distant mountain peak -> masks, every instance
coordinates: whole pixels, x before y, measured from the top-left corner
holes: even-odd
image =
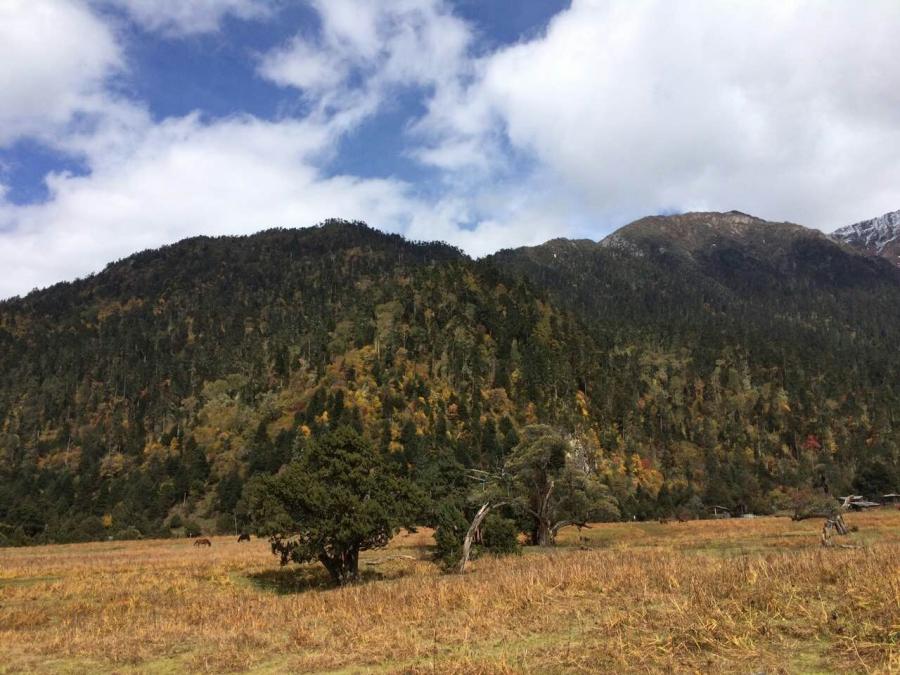
[[[743,235],[748,229],[760,226],[785,226],[796,229],[801,227],[787,223],[773,223],[758,217],[738,211],[726,212],[688,212],[680,214],[648,216],[635,221],[621,228],[618,232],[637,231],[643,231],[672,234],[700,231],[730,235]]]
[[[636,253],[641,243],[691,253],[715,247],[725,242],[768,247],[780,240],[791,240],[797,238],[818,238],[822,233],[791,223],[775,223],[738,211],[722,212],[690,212],[681,214],[652,216],[639,219],[619,229],[601,242],[604,247],[618,249]]]
[[[872,219],[863,221],[840,228],[832,233],[832,238],[872,255],[885,258],[900,267],[900,209]]]

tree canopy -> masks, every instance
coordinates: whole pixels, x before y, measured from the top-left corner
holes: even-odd
[[[576,464],[570,443],[558,432],[546,425],[531,425],[522,430],[519,443],[506,460],[503,473],[504,481],[497,486],[508,493],[510,504],[531,522],[529,533],[533,544],[544,546],[553,544],[560,529],[570,525],[585,525],[589,522],[619,519],[619,510],[607,487]]]
[[[421,499],[413,485],[398,472],[396,465],[388,460],[356,431],[344,425],[311,441],[298,451],[298,456],[275,475],[262,477],[252,482],[246,489],[250,515],[258,535],[270,537],[273,552],[280,557],[281,564],[318,561],[324,565],[334,582],[343,585],[357,579],[360,551],[385,547],[401,526],[411,527],[415,524],[416,508]]]

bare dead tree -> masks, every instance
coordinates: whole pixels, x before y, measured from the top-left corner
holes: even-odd
[[[829,516],[823,526],[820,538],[821,545],[827,547],[838,546],[842,548],[857,548],[854,546],[837,544],[832,540],[835,535],[845,536],[849,534],[851,530],[846,525],[843,519],[842,514],[850,508],[853,501],[860,498],[855,496],[846,496],[839,509]]]
[[[483,521],[492,510],[506,504],[506,502],[499,502],[493,503],[489,502],[485,502],[479,509],[472,521],[464,538],[461,557],[458,567],[458,573],[463,573],[468,563],[471,552],[473,540]]]

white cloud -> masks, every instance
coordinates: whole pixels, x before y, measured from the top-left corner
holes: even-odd
[[[900,195],[900,62],[897,58],[896,37],[900,32],[900,5],[892,0],[818,2],[814,0],[735,2],[644,0],[576,0],[570,9],[556,16],[544,36],[489,54],[479,65],[477,82],[458,91],[456,99],[435,101],[429,116],[418,125],[440,140],[421,156],[438,164],[459,147],[498,147],[488,141],[499,132],[515,149],[525,153],[581,194],[598,223],[621,224],[625,219],[664,209],[701,205],[716,209],[737,208],[775,219],[788,219],[827,228],[897,208]]]
[[[346,75],[348,65],[334,55],[325,53],[299,36],[285,46],[270,53],[262,62],[260,70],[265,77],[282,86],[291,86],[312,92],[325,90],[335,82],[343,80]]]
[[[115,7],[126,11],[132,19],[150,31],[156,31],[166,35],[180,37],[217,31],[225,17],[230,15],[242,19],[259,19],[271,16],[275,8],[275,0],[91,0],[99,6]]]
[[[297,88],[325,114],[345,114],[348,128],[376,111],[397,87],[416,87],[437,90],[458,80],[468,64],[467,55],[471,39],[470,28],[438,0],[398,0],[388,3],[370,2],[366,0],[311,0],[321,19],[321,33],[313,38],[303,33],[262,58],[259,69],[261,75],[282,86]]]
[[[0,4],[0,147],[22,136],[45,137],[56,133],[71,121],[74,115],[95,112],[102,104],[105,80],[122,66],[120,51],[110,30],[81,4],[60,0],[3,0]]]
[[[557,237],[577,235],[578,216],[571,202],[560,198],[565,191],[555,186],[551,189],[536,176],[519,182],[511,181],[493,184],[486,190],[474,190],[468,187],[455,194],[451,191],[437,202],[418,209],[412,214],[404,233],[411,238],[419,240],[442,240],[457,246],[472,256],[484,256],[504,248],[537,245]]]

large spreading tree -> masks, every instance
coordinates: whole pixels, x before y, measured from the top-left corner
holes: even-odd
[[[344,585],[357,579],[360,551],[384,547],[402,526],[411,527],[419,499],[414,486],[400,475],[397,463],[374,447],[352,428],[344,426],[311,441],[277,475],[260,477],[251,482],[246,492],[250,515],[259,535],[270,537],[273,553],[280,557],[281,564],[320,561],[336,584]]]
[[[584,525],[591,521],[618,519],[619,510],[607,487],[594,477],[577,466],[572,460],[573,453],[567,439],[547,425],[531,425],[522,430],[519,444],[513,449],[505,464],[506,491],[513,506],[530,520],[530,536],[533,544],[541,546],[552,545],[560,529],[569,525]]]
[[[606,485],[576,462],[571,445],[561,433],[547,425],[530,425],[521,431],[518,444],[511,451],[499,473],[478,472],[479,484],[470,496],[470,507],[477,508],[466,532],[452,522],[440,522],[436,535],[439,548],[459,557],[458,570],[464,571],[474,541],[492,510],[501,509],[519,520],[534,546],[552,546],[559,531],[569,525],[584,526],[593,521],[617,520],[620,516],[618,504]]]

